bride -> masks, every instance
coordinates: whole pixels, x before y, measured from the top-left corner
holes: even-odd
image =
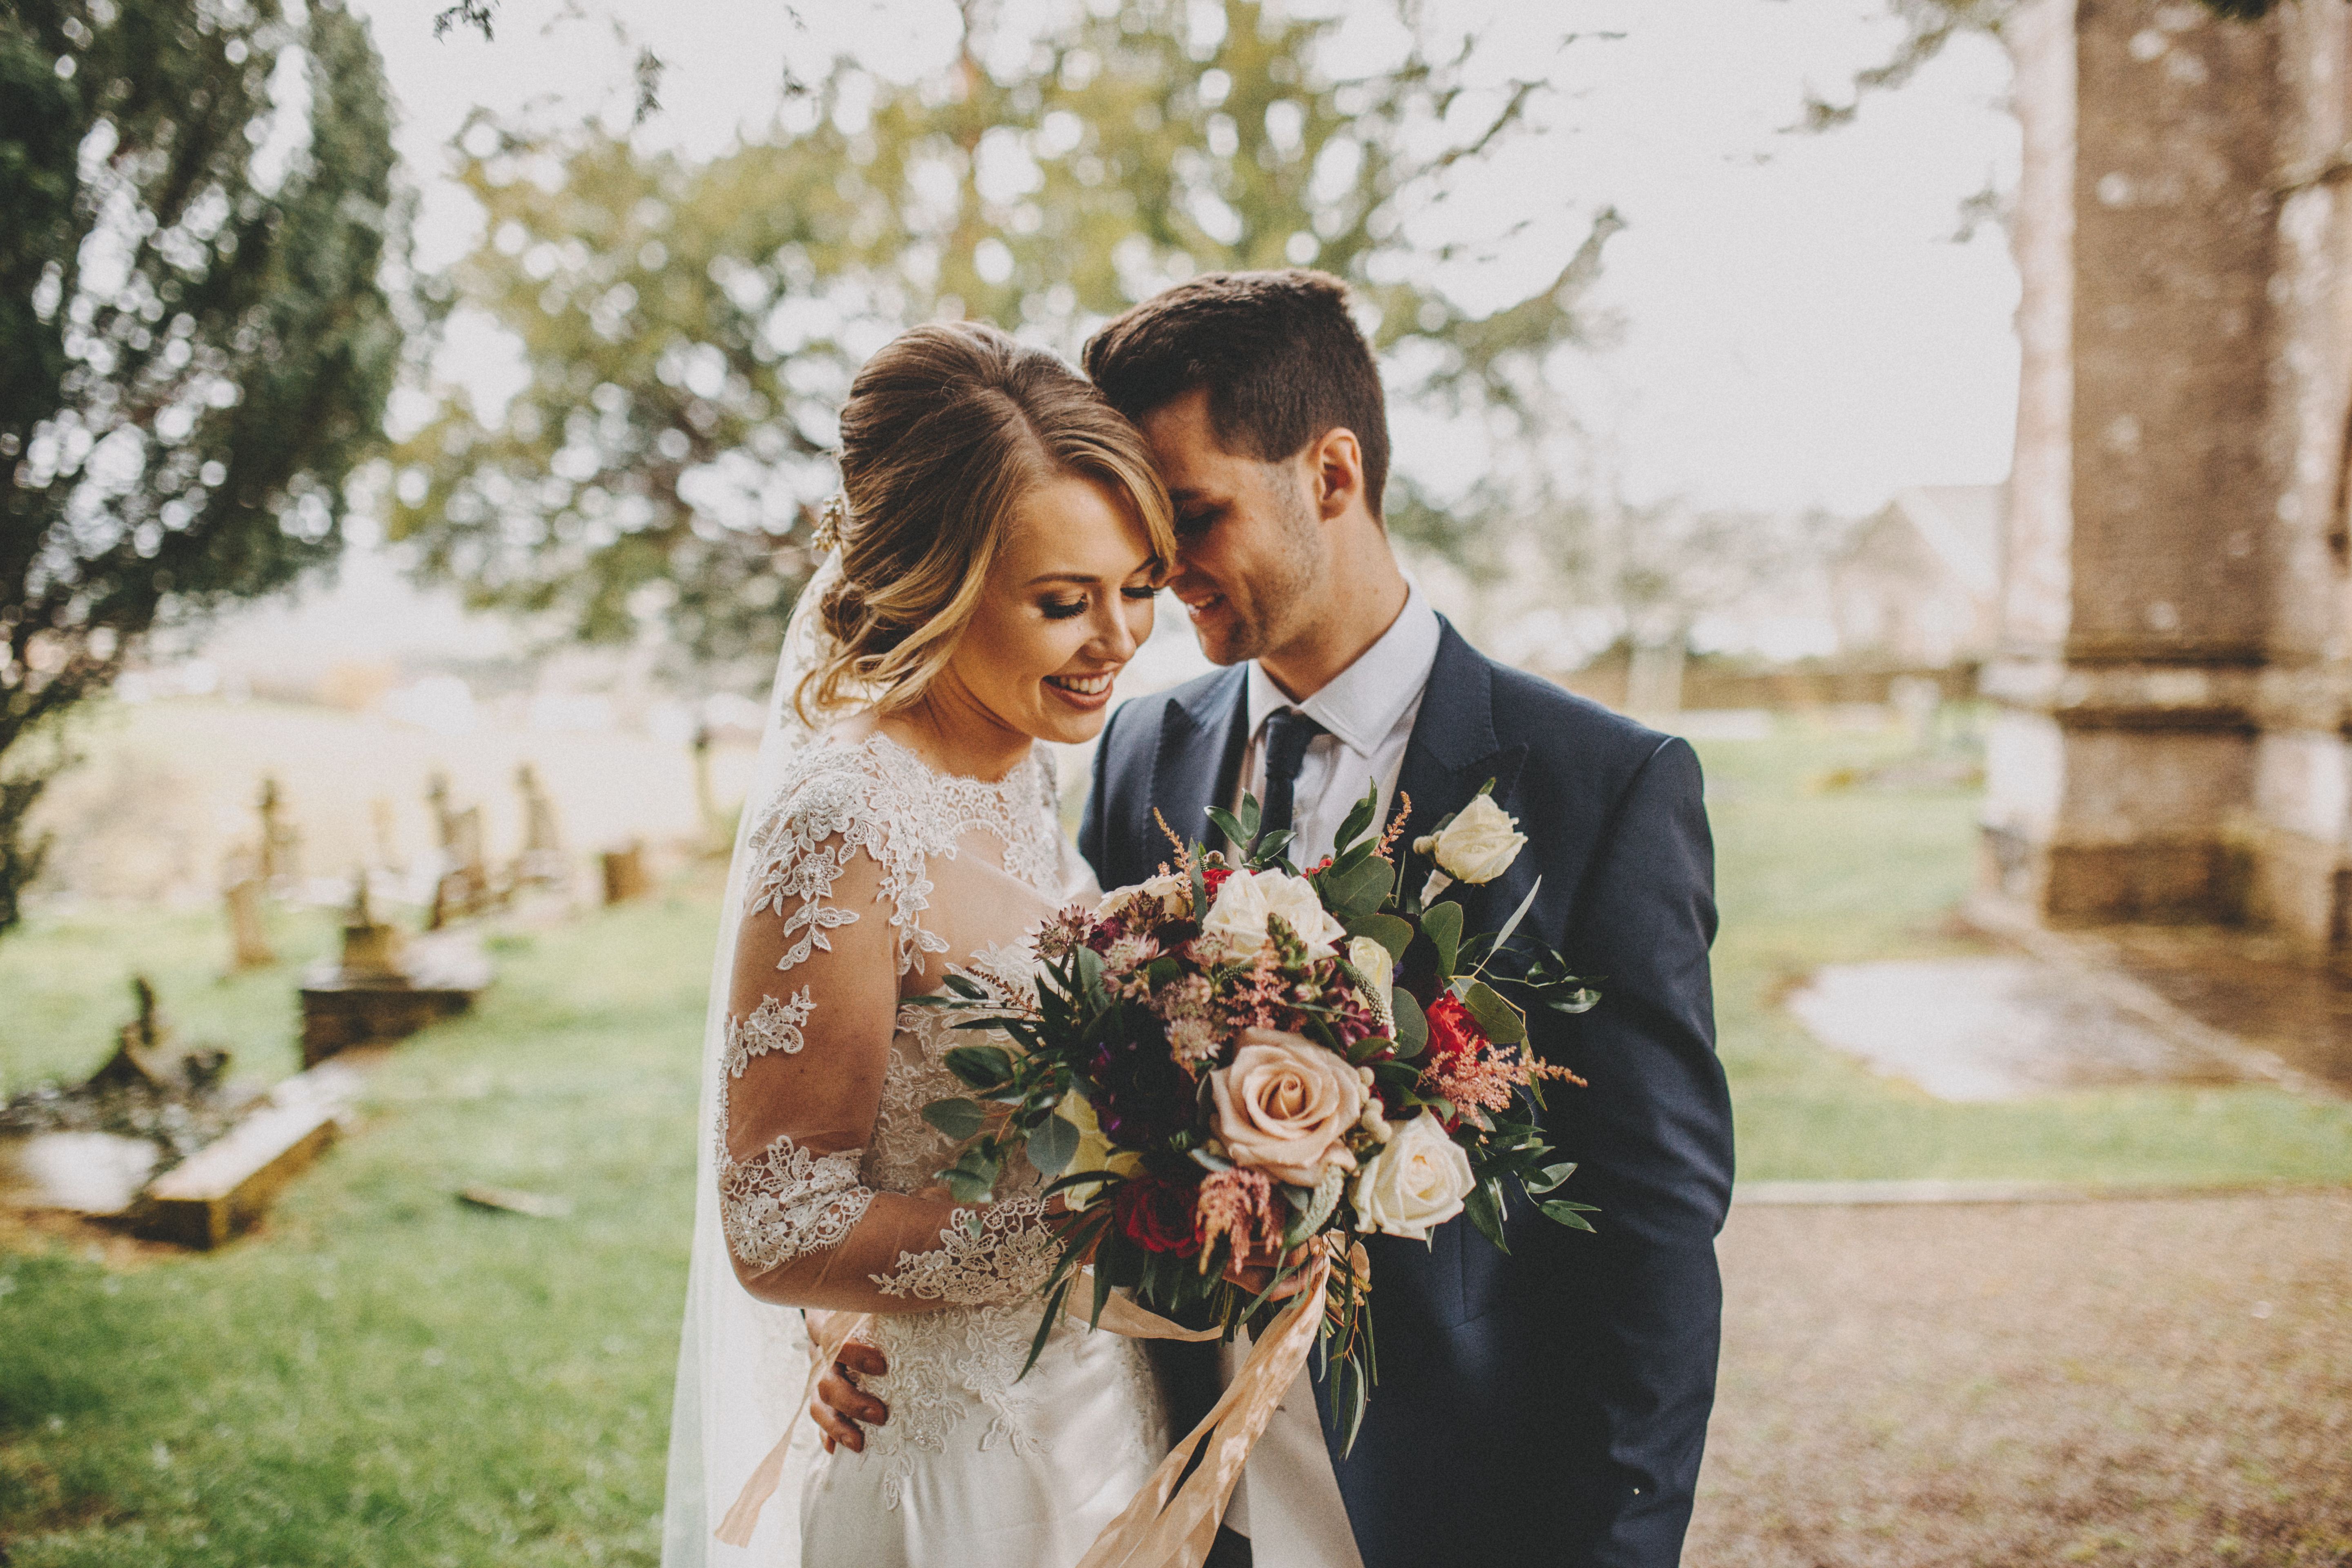
[[[1089,741],[1104,724],[1112,679],[1150,630],[1154,589],[1174,553],[1169,505],[1139,435],[1061,361],[983,325],[915,328],[877,353],[857,375],[841,418],[842,498],[828,517],[837,547],[795,611],[730,886],[704,1064],[702,1181],[672,1449],[664,1564],[797,1562],[806,1568],[1068,1568],[1144,1481],[1169,1446],[1166,1416],[1141,1344],[1109,1334],[1056,1331],[1033,1372],[1020,1379],[1054,1255],[1042,1180],[1018,1163],[984,1209],[959,1209],[934,1180],[954,1146],[920,1118],[927,1102],[961,1093],[943,1054],[988,1037],[953,1030],[953,1011],[912,1004],[959,973],[993,988],[1027,984],[1027,933],[1091,883],[1059,825],[1053,769],[1034,742]],[[863,1312],[890,1370],[866,1384],[893,1412],[859,1451],[797,1447],[745,1552],[719,1544],[712,1531],[778,1475],[769,1457],[802,1400],[802,1314],[790,1309]]]

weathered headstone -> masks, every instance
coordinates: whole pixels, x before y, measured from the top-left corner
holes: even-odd
[[[436,884],[427,929],[438,931],[452,921],[478,914],[490,906],[492,890],[484,851],[480,807],[455,807],[446,774],[433,774],[428,794],[436,817],[441,868]]]
[[[524,846],[516,862],[512,880],[516,887],[561,891],[570,886],[571,869],[563,849],[555,804],[546,792],[531,764],[525,763],[518,768],[517,785],[522,797],[525,835]]]
[[[259,876],[267,887],[275,892],[289,891],[300,879],[300,833],[287,816],[282,793],[275,776],[264,776],[257,805],[259,821]]]
[[[373,920],[364,873],[357,879],[338,959],[316,964],[306,973],[299,995],[303,1021],[302,1046],[306,1068],[352,1047],[396,1041],[439,1019],[464,1012],[489,981],[489,963],[463,935],[449,933],[410,940],[398,929]]]
[[[248,847],[241,847],[229,854],[225,864],[223,892],[225,912],[231,936],[231,970],[238,972],[270,966],[278,958],[268,941],[266,923],[267,881],[259,875],[258,857]]]
[[[601,859],[605,905],[614,905],[643,897],[650,890],[650,879],[646,869],[642,843],[633,840],[602,855]]]

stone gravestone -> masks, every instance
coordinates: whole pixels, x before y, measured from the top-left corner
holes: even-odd
[[[614,849],[606,851],[601,857],[604,901],[608,907],[646,896],[651,886],[641,842],[633,840]]]
[[[427,929],[438,931],[454,920],[473,916],[490,907],[492,890],[484,852],[480,807],[455,808],[446,775],[433,774],[428,794],[436,823],[441,868],[434,894]]]
[[[525,762],[518,770],[517,782],[524,807],[525,842],[514,868],[512,880],[517,889],[530,888],[560,892],[570,887],[570,866],[563,851],[555,805],[541,783],[532,765]]]
[[[223,879],[224,908],[230,932],[232,951],[231,972],[242,972],[272,965],[278,961],[268,937],[265,920],[267,882],[260,873],[258,856],[250,846],[237,846],[225,859]]]
[[[281,895],[294,890],[300,876],[300,833],[286,816],[282,793],[275,776],[264,776],[257,803],[259,824],[258,874],[267,889]]]
[[[350,1047],[397,1040],[440,1018],[464,1012],[489,981],[489,965],[478,951],[455,935],[421,938],[412,946],[399,929],[373,919],[365,875],[357,876],[338,958],[312,966],[299,992],[303,1020],[302,1047],[306,1068]]]

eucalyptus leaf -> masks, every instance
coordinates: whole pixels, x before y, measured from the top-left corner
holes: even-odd
[[[1367,831],[1377,809],[1378,787],[1376,782],[1349,811],[1334,840],[1334,859],[1346,854],[1355,844],[1356,840]]]
[[[992,1089],[1008,1083],[1013,1075],[1010,1055],[1001,1047],[982,1046],[955,1047],[945,1055],[945,1063],[950,1070],[965,1082],[981,1089]]]
[[[1487,1037],[1498,1045],[1514,1045],[1523,1042],[1527,1037],[1525,1018],[1518,1009],[1483,981],[1473,981],[1463,990],[1461,999]]]
[[[981,1105],[970,1099],[955,1098],[929,1102],[921,1112],[922,1119],[948,1137],[960,1142],[975,1135],[984,1124],[986,1113]]]
[[[1478,1184],[1465,1200],[1465,1213],[1481,1233],[1498,1249],[1507,1254],[1509,1250],[1503,1230],[1504,1206],[1498,1184],[1490,1181]]]
[[[1391,997],[1399,1056],[1406,1059],[1417,1058],[1426,1047],[1427,1026],[1425,1016],[1417,999],[1402,986],[1391,987]]]
[[[1076,1126],[1059,1115],[1050,1115],[1029,1133],[1025,1148],[1031,1163],[1040,1173],[1050,1179],[1059,1175],[1067,1169],[1076,1153],[1082,1135]]]
[[[1378,942],[1389,952],[1392,963],[1401,963],[1411,942],[1413,932],[1411,923],[1397,916],[1382,913],[1372,913],[1344,922],[1350,935],[1369,938]]]
[[[1437,971],[1442,975],[1449,976],[1454,973],[1465,917],[1463,908],[1459,903],[1439,902],[1429,907],[1422,917],[1422,930],[1433,944],[1437,953]]]

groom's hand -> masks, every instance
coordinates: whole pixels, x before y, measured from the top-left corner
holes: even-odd
[[[863,1391],[853,1379],[859,1375],[882,1375],[887,1372],[888,1362],[879,1348],[855,1339],[845,1343],[819,1383],[810,1404],[810,1413],[819,1429],[824,1448],[829,1455],[839,1444],[862,1454],[864,1439],[862,1423],[877,1426],[887,1424],[889,1410],[885,1403]]]

